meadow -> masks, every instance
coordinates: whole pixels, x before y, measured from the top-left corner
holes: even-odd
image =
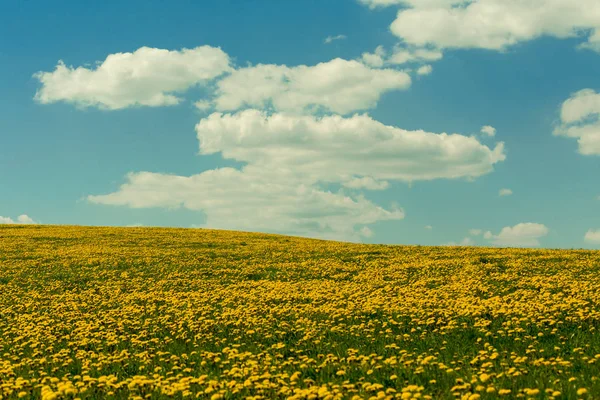
[[[85,399],[111,398],[294,399],[587,399],[600,398],[600,251],[365,245],[264,234],[198,229],[0,225],[0,398]]]

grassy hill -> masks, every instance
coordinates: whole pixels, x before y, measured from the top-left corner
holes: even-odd
[[[391,399],[600,398],[600,251],[365,245],[242,232],[188,229],[0,225],[0,398],[152,398],[192,398]]]

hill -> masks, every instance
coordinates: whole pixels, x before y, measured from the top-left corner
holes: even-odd
[[[130,228],[0,225],[0,398],[226,398],[359,399],[426,398],[600,398],[600,251],[363,245],[266,234],[196,229]]]

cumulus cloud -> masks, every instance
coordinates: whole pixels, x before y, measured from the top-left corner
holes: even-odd
[[[494,235],[489,231],[485,233],[484,238],[490,240],[495,245],[513,247],[527,247],[538,246],[540,245],[539,238],[546,236],[549,231],[545,225],[537,223],[520,223],[512,227],[504,227],[498,235]]]
[[[431,62],[440,60],[443,56],[442,52],[436,49],[432,49],[411,47],[409,48],[396,46],[387,61],[390,64],[420,63],[423,62]]]
[[[360,237],[369,237],[370,230],[363,229],[365,225],[384,220],[398,220],[404,217],[403,209],[388,210],[374,204],[361,196],[351,197],[340,191],[336,193],[311,187],[303,183],[300,175],[288,170],[271,171],[249,166],[241,170],[222,168],[208,171],[188,177],[146,172],[129,173],[125,182],[116,193],[87,197],[91,203],[127,206],[134,208],[157,207],[177,208],[184,207],[191,210],[202,210],[207,216],[206,227],[225,229],[271,232],[338,240],[360,241]]]
[[[431,74],[431,73],[433,69],[431,65],[424,65],[417,69],[417,74],[421,76],[427,75]]]
[[[421,63],[419,62],[431,62],[440,60],[443,56],[442,52],[438,50],[434,49],[418,48],[413,48],[399,47],[397,45],[387,61],[390,64]]]
[[[369,176],[364,177],[354,177],[349,180],[343,182],[342,185],[345,187],[355,189],[380,190],[388,189],[389,183],[386,181],[378,181]]]
[[[562,105],[560,114],[561,124],[554,129],[553,134],[557,136],[564,136],[577,139],[579,153],[583,155],[600,155],[600,93],[596,93],[593,89],[583,89],[571,95]]]
[[[205,83],[231,70],[229,56],[219,48],[208,46],[201,46],[191,49],[184,49],[177,51],[146,47],[142,47],[131,53],[127,52],[111,54],[94,68],[66,66],[61,60],[53,72],[39,72],[34,75],[42,84],[34,98],[37,102],[45,104],[63,101],[82,107],[95,107],[111,110],[121,109],[134,106],[166,106],[178,104],[182,99],[175,94],[184,91],[193,86]]]
[[[482,230],[480,229],[470,229],[469,232],[470,235],[474,236],[478,236],[482,234]]]
[[[380,7],[382,8],[385,7],[393,5],[398,5],[403,3],[403,0],[357,0],[361,3],[368,6],[369,8],[374,9]]]
[[[444,246],[473,246],[476,244],[475,243],[472,238],[466,237],[461,240],[461,241],[457,243],[452,241],[445,244],[442,245]]]
[[[362,229],[361,227],[360,234],[364,237],[371,237],[373,234],[372,230],[369,227],[365,226]]]
[[[430,225],[426,225],[424,228],[427,230],[431,230],[434,228]]]
[[[341,190],[334,192],[318,188],[321,183],[331,183],[354,189],[380,190],[388,186],[387,180],[420,180],[477,176],[491,172],[495,163],[505,160],[501,142],[492,150],[471,137],[405,130],[382,124],[365,115],[320,117],[277,113],[272,115],[256,110],[247,110],[232,114],[214,113],[200,121],[196,127],[201,154],[221,153],[224,158],[247,163],[242,169],[224,168],[206,171],[189,177],[142,172],[129,174],[126,182],[115,193],[88,196],[91,203],[126,206],[137,208],[148,207],[185,208],[204,211],[209,228],[256,230],[325,238],[356,241],[366,236],[364,226],[380,221],[403,219],[404,213],[400,207],[386,209],[371,202],[362,195],[350,195]]]
[[[365,52],[361,55],[361,59],[363,63],[372,67],[379,68],[383,66],[385,62],[384,58],[386,57],[386,53],[384,47],[380,45],[375,50],[373,53]]]
[[[330,61],[311,66],[304,65],[289,67],[284,65],[260,64],[256,66],[237,69],[217,83],[215,105],[217,111],[232,111],[244,108],[257,108],[288,112],[303,113],[321,110],[342,114],[347,114],[354,111],[369,109],[375,107],[381,95],[392,90],[407,89],[411,83],[411,78],[407,73],[391,69],[373,69],[359,61],[336,58]]]
[[[584,237],[584,241],[588,243],[600,245],[600,229],[595,230],[589,229],[586,233]]]
[[[430,7],[449,6],[469,2],[465,0],[357,0],[361,3],[367,6],[372,9],[385,7],[392,6],[396,5],[397,6]]]
[[[508,196],[513,194],[512,190],[507,188],[504,188],[499,190],[499,196]]]
[[[579,47],[600,51],[600,3],[595,0],[568,1],[560,0],[482,0],[476,1],[432,0],[424,1],[416,0],[398,1],[360,0],[364,3],[376,5],[382,3],[400,3],[407,6],[399,11],[395,20],[390,27],[391,31],[405,43],[417,46],[434,46],[439,49],[450,48],[478,48],[502,51],[518,43],[535,39],[545,35],[561,39],[582,36],[587,36],[587,41]],[[422,29],[426,21],[428,29]]]
[[[482,144],[474,138],[456,134],[439,134],[422,131],[409,131],[383,124],[366,115],[355,114],[351,117],[343,117],[336,115],[320,117],[279,114],[268,115],[258,110],[245,110],[235,114],[214,113],[200,121],[195,127],[200,145],[200,154],[210,154],[221,152],[224,158],[245,162],[269,169],[292,168],[311,181],[338,182],[352,187],[357,178],[368,178],[360,181],[366,188],[382,185],[384,180],[410,181],[446,178],[477,177],[491,172],[495,164],[505,159],[504,146],[501,141],[492,149]],[[380,183],[374,184],[370,178]]]
[[[333,36],[329,36],[324,39],[324,43],[327,44],[337,40],[341,40],[346,39],[346,36],[342,34],[338,34],[340,35]]]
[[[0,224],[38,224],[32,218],[25,214],[22,214],[17,217],[16,221],[9,217],[6,217],[0,216]]]
[[[481,128],[480,132],[485,135],[489,137],[494,137],[496,133],[496,129],[492,126],[486,125]]]
[[[376,68],[380,68],[384,66],[398,65],[412,63],[423,63],[437,61],[441,59],[443,55],[439,50],[427,48],[420,48],[413,46],[407,46],[395,45],[391,52],[386,51],[383,46],[378,46],[373,53],[367,52],[362,53],[360,60],[363,64]]]
[[[211,109],[212,107],[212,105],[210,101],[206,100],[199,100],[193,103],[196,108],[197,109],[201,111],[206,111]]]

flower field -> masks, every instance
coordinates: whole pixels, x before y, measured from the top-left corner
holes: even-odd
[[[165,398],[239,399],[500,399],[600,399],[600,251],[363,245],[265,234],[196,229],[126,228],[0,225],[0,398],[85,399],[110,398],[154,399]]]

